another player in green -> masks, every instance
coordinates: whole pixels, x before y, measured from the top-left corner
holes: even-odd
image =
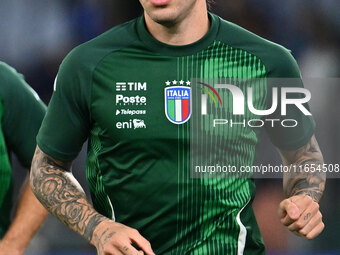
[[[14,152],[23,166],[29,169],[36,145],[35,138],[39,129],[46,110],[45,106],[36,93],[24,80],[23,77],[5,63],[0,62],[0,157],[0,255],[17,255],[22,254],[35,233],[47,216],[48,212],[39,202],[34,195],[27,180],[25,183],[16,211],[15,217],[11,225],[10,216],[12,208],[13,182],[12,169],[10,159],[10,153]]]
[[[300,78],[298,67],[288,50],[253,34],[208,12],[206,2],[202,0],[140,0],[145,11],[142,17],[114,28],[100,36],[74,49],[62,63],[56,80],[55,89],[47,114],[37,138],[38,144],[31,173],[31,184],[36,195],[46,208],[63,222],[96,246],[99,254],[163,254],[184,255],[264,254],[264,245],[251,206],[255,189],[253,180],[241,178],[219,178],[211,182],[198,179],[190,178],[190,125],[196,125],[187,121],[190,117],[190,78],[259,78],[282,77]],[[285,174],[284,187],[287,197],[280,205],[280,216],[283,222],[291,231],[311,239],[318,235],[324,228],[318,206],[325,185],[325,175],[298,173]],[[272,140],[279,149],[285,164],[305,165],[311,162],[322,165],[323,159],[314,136],[314,121],[295,110],[290,113],[299,119],[299,126],[293,129],[267,129]],[[249,129],[238,127],[233,136],[219,136],[229,165],[253,164],[257,139],[256,133]],[[94,207],[87,200],[81,188],[71,173],[71,162],[77,156],[85,140],[89,139],[86,171]],[[258,89],[257,103],[265,107],[268,89],[264,86]]]

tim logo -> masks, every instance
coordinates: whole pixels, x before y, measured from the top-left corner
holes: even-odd
[[[146,124],[145,126],[144,120],[136,119],[134,119],[133,122],[134,129],[146,128]]]
[[[169,87],[165,88],[165,114],[169,121],[175,124],[182,124],[186,122],[190,119],[191,113],[191,89],[190,87],[180,86],[172,86],[174,87]]]
[[[146,91],[147,89],[147,83],[145,82],[116,82],[116,91]]]

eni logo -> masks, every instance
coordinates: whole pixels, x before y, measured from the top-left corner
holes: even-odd
[[[116,128],[119,129],[141,129],[146,128],[146,124],[145,124],[144,120],[138,119],[130,119],[129,121],[119,122],[116,123]]]

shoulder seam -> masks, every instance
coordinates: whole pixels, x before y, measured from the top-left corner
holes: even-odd
[[[106,57],[114,52],[117,52],[123,49],[127,48],[132,44],[137,41],[139,40],[137,39],[134,40],[128,44],[122,47],[115,49],[114,49],[110,51],[99,59],[97,63],[91,72],[90,80],[91,78],[90,84],[89,107],[89,115],[91,122],[92,120],[92,115],[91,106],[92,100],[93,82],[93,76],[95,71],[100,64]]]

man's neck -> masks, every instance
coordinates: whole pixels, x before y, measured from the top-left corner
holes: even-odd
[[[207,13],[207,11],[204,7],[205,11],[201,9],[197,10],[199,11],[192,10],[184,19],[177,23],[170,26],[166,26],[158,23],[154,21],[145,13],[145,20],[147,28],[151,35],[159,41],[171,45],[187,45],[195,42],[199,40],[209,31],[210,23]]]

